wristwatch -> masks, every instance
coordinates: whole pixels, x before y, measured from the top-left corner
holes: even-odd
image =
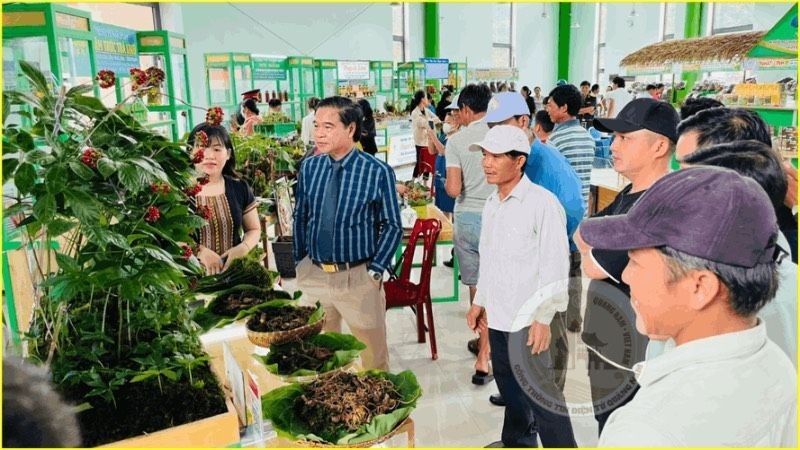
[[[382,273],[376,271],[370,270],[368,270],[368,274],[376,281],[378,281],[382,280],[383,276]]]

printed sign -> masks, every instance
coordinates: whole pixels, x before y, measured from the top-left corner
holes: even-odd
[[[131,67],[139,68],[139,60],[136,42],[136,31],[112,25],[96,22],[94,22],[95,42],[95,56],[96,66],[98,70],[110,70],[115,72],[119,76],[127,76]]]
[[[387,162],[390,166],[394,167],[408,164],[412,164],[416,162],[416,150],[412,133],[405,135],[398,135],[390,137],[389,149]]]
[[[286,72],[284,68],[282,60],[272,59],[265,59],[253,57],[252,61],[253,69],[253,80],[286,80]]]
[[[425,64],[425,79],[448,79],[449,75],[449,60],[440,58],[422,58],[419,60]]]
[[[370,76],[369,61],[338,61],[337,66],[339,80],[369,80]]]

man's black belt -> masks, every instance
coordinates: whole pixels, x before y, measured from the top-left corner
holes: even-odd
[[[358,261],[347,263],[328,263],[320,262],[312,260],[312,263],[316,266],[320,268],[327,273],[335,273],[345,271],[358,266],[365,264],[371,260],[367,259],[363,259]]]

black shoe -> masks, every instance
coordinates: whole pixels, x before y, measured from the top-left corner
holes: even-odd
[[[444,261],[443,260],[443,265],[447,267],[452,268],[454,267],[454,260],[451,258],[450,260]]]
[[[484,447],[485,448],[505,448],[503,443],[501,442],[503,441],[496,441]]]
[[[576,333],[581,331],[582,321],[578,319],[573,319],[569,324],[566,329],[571,332]]]
[[[490,403],[496,406],[502,407],[506,407],[506,402],[500,393],[496,393],[498,394],[494,394],[490,395],[489,399]]]
[[[476,385],[484,385],[489,383],[495,379],[493,375],[487,372],[476,370],[472,377],[472,383]]]
[[[480,339],[476,338],[469,341],[468,342],[467,346],[468,350],[476,356],[477,356],[479,352],[478,344]]]

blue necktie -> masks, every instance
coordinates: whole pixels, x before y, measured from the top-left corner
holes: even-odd
[[[333,247],[334,231],[339,192],[339,187],[341,176],[341,161],[333,161],[332,166],[331,174],[325,189],[322,210],[320,217],[320,227],[317,244],[321,262],[339,262],[334,260]]]

